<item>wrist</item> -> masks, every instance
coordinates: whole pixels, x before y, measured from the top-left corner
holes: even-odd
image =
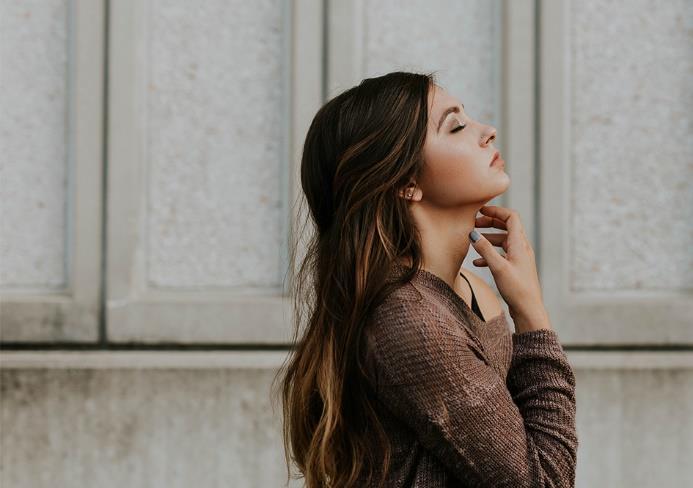
[[[547,311],[542,306],[541,309],[533,311],[531,314],[522,314],[517,317],[513,317],[515,328],[518,333],[535,330],[546,329],[552,330]]]

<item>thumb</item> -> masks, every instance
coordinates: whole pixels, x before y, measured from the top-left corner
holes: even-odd
[[[492,270],[498,269],[501,264],[502,266],[501,260],[506,259],[498,253],[490,242],[481,234],[477,230],[472,230],[469,234],[470,239],[474,248],[486,262],[489,268]]]

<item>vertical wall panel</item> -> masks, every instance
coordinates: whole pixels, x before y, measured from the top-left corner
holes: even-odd
[[[287,164],[284,138],[286,93],[284,83],[284,69],[283,0],[265,0],[254,2],[218,0],[200,3],[181,0],[150,0],[146,16],[146,82],[145,162],[148,171],[147,192],[147,279],[150,286],[170,288],[248,286],[278,287],[281,283],[280,254],[286,217],[283,212],[282,167]]]
[[[69,278],[66,273],[66,244],[67,222],[66,210],[68,169],[67,138],[68,88],[68,0],[3,0],[0,5],[0,105],[2,112],[0,119],[0,201],[2,206],[0,218],[0,286],[6,289],[27,288],[47,290],[64,288]]]
[[[321,3],[317,0],[291,2],[287,0],[186,2],[179,0],[122,1],[110,3],[108,235],[106,322],[109,342],[281,344],[289,339],[291,310],[284,288],[289,274],[286,252],[291,219],[290,206],[296,184],[295,131],[307,126],[305,107],[314,107],[321,94],[313,88],[320,79],[321,66],[313,61],[322,44]]]
[[[693,134],[691,128],[693,108],[693,2],[682,0],[654,4],[650,1],[608,2],[597,0],[571,1],[572,97],[572,196],[570,240],[571,246],[571,288],[576,291],[593,290],[665,290],[693,288]]]
[[[4,343],[31,342],[90,342],[98,339],[101,284],[103,129],[103,84],[105,40],[105,0],[1,0],[0,6],[0,194],[0,340]]]
[[[693,312],[692,288],[693,256],[690,247],[693,225],[693,146],[690,126],[693,97],[688,87],[693,64],[691,26],[693,8],[682,1],[654,5],[648,1],[616,2],[554,0],[540,2],[540,135],[540,236],[541,276],[544,299],[556,329],[566,345],[661,345],[690,346],[693,342],[691,319]]]

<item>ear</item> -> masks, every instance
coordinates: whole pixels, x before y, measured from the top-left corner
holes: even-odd
[[[422,191],[417,187],[415,182],[412,182],[399,192],[399,196],[408,200],[415,201],[420,201],[422,197]]]

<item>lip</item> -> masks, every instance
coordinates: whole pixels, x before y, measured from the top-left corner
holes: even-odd
[[[500,157],[500,155],[499,151],[496,151],[490,163],[490,166],[494,166],[498,164],[504,164],[504,160]]]

